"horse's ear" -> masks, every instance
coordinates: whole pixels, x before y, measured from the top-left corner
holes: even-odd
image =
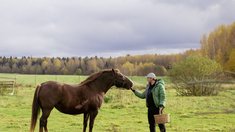
[[[114,69],[112,67],[112,72],[115,74],[116,73]]]
[[[115,77],[116,73],[115,69],[112,68],[112,72]]]

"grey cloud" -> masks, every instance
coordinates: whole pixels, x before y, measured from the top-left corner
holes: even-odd
[[[134,1],[130,0],[102,0],[98,1],[94,0],[75,1],[77,0],[67,1],[64,0],[58,1],[36,0],[32,1],[25,0],[20,2],[16,0],[11,2],[6,0],[0,2],[0,15],[1,19],[0,24],[0,55],[8,55],[20,56],[24,55],[43,56],[54,56],[75,55],[82,56],[99,54],[128,53],[141,53],[152,49],[175,49],[198,48],[200,39],[203,34],[208,32],[219,24],[226,23],[231,23],[235,18],[234,8],[235,1],[213,0],[206,1],[198,0],[183,0],[179,2],[178,0],[138,0]],[[156,50],[157,53],[162,51]]]
[[[181,5],[195,8],[202,9],[206,9],[216,4],[220,4],[228,0],[158,0],[158,2],[164,3],[172,5]],[[153,1],[154,3],[154,0]]]

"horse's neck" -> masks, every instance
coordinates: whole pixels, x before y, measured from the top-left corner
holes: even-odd
[[[113,86],[113,81],[112,77],[111,77],[107,75],[109,73],[105,73],[99,77],[95,80],[89,84],[90,87],[98,92],[105,93]]]

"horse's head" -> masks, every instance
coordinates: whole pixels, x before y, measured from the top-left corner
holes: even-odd
[[[119,88],[124,88],[129,89],[133,86],[133,82],[127,77],[120,72],[120,71],[115,69],[115,71],[113,68],[112,70],[114,77],[114,85]]]

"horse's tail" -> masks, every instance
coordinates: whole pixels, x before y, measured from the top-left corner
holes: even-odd
[[[38,115],[40,111],[39,101],[38,98],[38,94],[41,86],[39,85],[38,85],[35,91],[34,96],[33,102],[32,105],[32,110],[31,121],[30,132],[33,132],[35,128],[37,121]]]

